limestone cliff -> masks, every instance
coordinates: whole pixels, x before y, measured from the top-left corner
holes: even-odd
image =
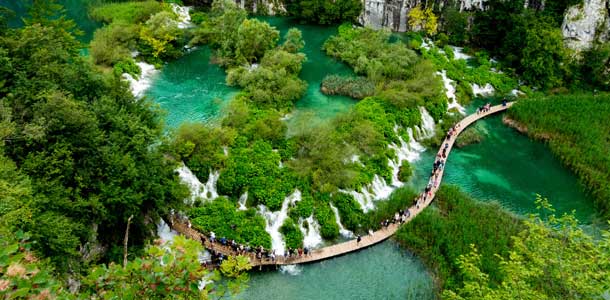
[[[266,15],[278,15],[285,14],[286,10],[283,4],[283,0],[235,0],[235,3],[243,9],[255,13]]]
[[[363,0],[363,11],[359,18],[359,22],[363,25],[375,28],[388,28],[394,31],[403,32],[407,30],[407,16],[410,10],[424,2],[429,6],[433,6],[441,8],[455,1],[448,0],[435,0],[431,1],[415,0]],[[457,0],[454,5],[461,11],[467,11],[480,10],[484,9],[486,0]]]
[[[589,49],[595,40],[607,41],[610,29],[610,19],[609,15],[610,9],[610,0],[583,0],[582,4],[576,5],[567,9],[562,27],[562,31],[566,46],[574,50],[579,51]]]

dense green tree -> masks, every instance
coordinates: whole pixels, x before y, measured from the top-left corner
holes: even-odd
[[[199,261],[199,253],[203,250],[200,243],[178,236],[167,246],[149,246],[144,257],[134,259],[123,266],[113,263],[107,266],[103,265],[93,269],[83,282],[79,298],[100,297],[107,299],[134,299],[138,298],[155,299],[206,299],[224,296],[227,291],[225,287],[212,282],[220,279],[219,274],[227,275],[228,280],[227,285],[232,293],[238,293],[247,281],[247,276],[244,272],[251,268],[246,257],[232,257],[225,261],[220,268],[221,272],[210,273]]]
[[[136,25],[120,22],[114,22],[106,26],[95,31],[93,39],[90,43],[90,54],[96,64],[111,66],[123,60],[131,59],[131,50],[136,50],[136,41],[139,36],[139,27]]]
[[[152,0],[148,0],[144,1],[129,1],[123,2],[105,3],[98,5],[92,7],[90,13],[91,18],[95,20],[104,22],[108,24],[115,22],[119,22],[135,24],[143,23],[152,16],[164,10],[169,10],[169,7],[165,7],[163,3]]]
[[[298,18],[308,21],[321,24],[329,24],[347,22],[355,22],[362,10],[362,2],[358,0],[338,0],[334,1],[314,0],[286,0],[285,3],[287,11],[292,15]]]
[[[23,220],[14,219],[8,226],[13,230],[21,228],[30,229],[38,250],[45,256],[52,257],[62,271],[80,255],[78,247],[87,243],[103,246],[111,246],[120,242],[129,216],[134,215],[130,241],[134,245],[141,245],[149,235],[150,218],[165,213],[172,205],[179,205],[186,193],[173,170],[176,164],[166,159],[153,145],[161,138],[162,130],[158,112],[146,101],[135,101],[124,82],[100,75],[79,53],[81,45],[68,31],[52,22],[48,25],[33,23],[21,29],[8,30],[0,38],[0,59],[6,63],[0,68],[0,96],[5,124],[10,124],[3,148],[4,154],[17,165],[19,174],[29,177],[32,197],[21,199],[32,214]]]
[[[284,50],[291,53],[296,53],[303,49],[304,45],[305,47],[305,43],[303,40],[301,31],[295,28],[290,28],[284,36],[284,41],[282,45],[282,50]]]
[[[525,31],[525,44],[521,51],[521,61],[522,75],[525,80],[532,85],[549,88],[561,85],[564,74],[564,63],[566,59],[566,51],[563,45],[563,37],[560,29],[551,27],[550,23],[542,21],[535,23]]]
[[[525,222],[526,228],[513,238],[510,254],[507,258],[503,258],[498,268],[502,275],[499,285],[492,283],[488,274],[482,270],[481,256],[473,244],[471,253],[462,255],[457,261],[465,283],[456,289],[444,292],[443,297],[450,299],[595,299],[608,292],[610,280],[610,232],[603,231],[601,239],[597,240],[583,231],[573,215],[556,216],[552,215],[546,216],[535,215]],[[551,213],[554,211],[547,211],[550,207],[547,201],[539,198],[536,203],[543,208],[543,213]]]
[[[602,43],[595,45],[584,53],[583,58],[583,65],[582,69],[583,79],[597,88],[604,90],[610,89],[610,43]]]
[[[239,26],[237,34],[237,50],[238,54],[244,57],[246,61],[251,63],[257,61],[265,55],[265,52],[275,47],[279,39],[279,31],[269,25],[268,23],[260,21],[256,19],[245,19]]]
[[[138,45],[141,55],[158,64],[168,59],[173,59],[178,57],[182,54],[183,31],[178,28],[178,24],[174,19],[174,15],[166,11],[162,11],[152,16],[141,29],[140,34],[140,38],[142,42]]]

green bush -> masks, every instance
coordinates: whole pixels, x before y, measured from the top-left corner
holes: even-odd
[[[92,8],[90,12],[90,17],[95,20],[104,22],[109,24],[116,21],[121,21],[127,23],[137,24],[142,23],[149,19],[153,15],[159,13],[165,9],[171,11],[169,8],[165,8],[163,4],[159,2],[151,0],[139,2],[134,1],[117,3],[106,3]]]
[[[334,205],[337,209],[339,213],[342,224],[347,229],[355,232],[361,229],[360,226],[365,215],[364,214],[359,204],[355,200],[352,195],[347,194],[343,193],[336,193],[332,195],[331,200]]]
[[[303,248],[303,235],[295,222],[291,218],[287,218],[284,223],[280,228],[280,231],[282,234],[286,243],[286,247],[293,248],[293,249],[298,248]]]
[[[271,238],[265,230],[265,220],[253,208],[245,211],[237,210],[235,204],[226,198],[220,197],[209,202],[205,202],[201,207],[193,207],[187,212],[194,228],[206,234],[214,232],[217,238],[225,237],[228,239],[233,239],[237,242],[243,244],[248,244],[253,247],[260,246],[269,249],[271,248]]]
[[[413,170],[411,166],[408,162],[404,161],[402,165],[400,166],[398,175],[398,179],[402,182],[408,182],[411,178],[413,174]]]
[[[141,76],[141,71],[140,67],[136,64],[134,60],[130,58],[129,58],[117,62],[114,66],[113,69],[115,76],[119,76],[119,77],[123,74],[128,74],[134,77],[135,78],[139,78],[140,74]]]
[[[327,75],[323,80],[321,84],[321,91],[327,95],[341,95],[348,96],[355,99],[362,99],[374,95],[375,91],[375,85],[364,77],[350,77],[335,75]]]
[[[120,61],[130,59],[131,57],[131,50],[136,49],[136,41],[139,35],[139,26],[120,22],[116,22],[101,28],[95,31],[93,38],[90,44],[90,53],[95,63],[108,66],[112,66]]]

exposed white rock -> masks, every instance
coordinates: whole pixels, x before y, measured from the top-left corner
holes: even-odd
[[[579,51],[585,50],[590,48],[596,39],[606,40],[610,28],[610,24],[608,0],[583,0],[582,4],[569,7],[566,12],[562,26],[562,32],[566,46],[574,50]]]

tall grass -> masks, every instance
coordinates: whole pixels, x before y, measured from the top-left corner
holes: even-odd
[[[526,126],[529,135],[546,141],[555,155],[568,167],[573,170],[594,197],[596,206],[605,218],[610,215],[610,94],[593,95],[589,94],[571,94],[536,98],[519,102],[509,110],[509,117]]]
[[[433,206],[426,209],[412,221],[401,227],[394,237],[403,246],[409,249],[424,260],[427,265],[435,273],[438,291],[445,289],[454,289],[461,286],[463,280],[457,264],[458,256],[470,253],[472,243],[476,246],[482,258],[482,270],[489,274],[492,281],[497,282],[502,278],[498,270],[500,261],[496,254],[506,257],[511,246],[511,236],[516,235],[523,227],[521,221],[511,214],[507,212],[496,202],[488,203],[481,203],[468,196],[457,187],[443,185],[436,195]]]

